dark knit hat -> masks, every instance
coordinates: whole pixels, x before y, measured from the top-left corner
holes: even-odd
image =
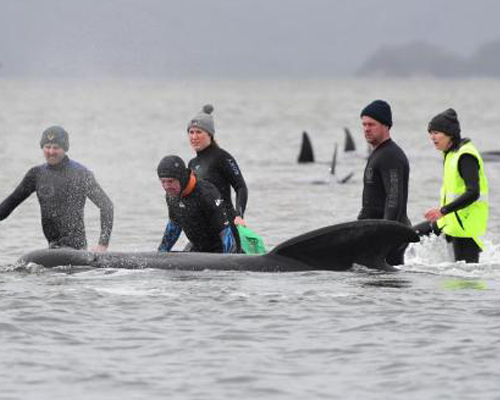
[[[46,129],[42,134],[40,142],[40,146],[42,149],[45,145],[50,143],[59,145],[64,151],[68,151],[69,147],[69,136],[67,132],[63,128],[59,126],[53,126]]]
[[[452,108],[450,108],[432,118],[428,126],[428,131],[438,131],[443,133],[454,138],[455,142],[461,139],[460,133],[461,131],[456,111]]]
[[[204,105],[202,111],[192,118],[188,124],[187,128],[188,132],[190,128],[195,127],[202,129],[213,137],[215,133],[214,122],[213,118],[211,114],[213,112],[214,108],[212,105],[208,104]]]
[[[165,156],[160,162],[157,168],[158,178],[174,178],[180,180],[181,188],[184,189],[188,182],[190,175],[190,170],[186,166],[183,160],[179,157],[174,155]]]
[[[364,108],[361,112],[360,117],[367,116],[372,118],[386,126],[392,127],[392,113],[390,105],[386,101],[382,100],[375,100]]]

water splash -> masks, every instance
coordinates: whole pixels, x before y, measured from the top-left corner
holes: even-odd
[[[15,263],[10,265],[0,266],[0,272],[2,273],[17,272],[29,274],[42,274],[47,270],[43,266],[33,263],[27,263],[29,264],[21,263]]]
[[[452,245],[447,243],[443,236],[432,235],[428,237],[423,237],[419,243],[410,244],[405,254],[406,260],[405,265],[405,269],[413,272],[422,272],[463,278],[486,279],[496,279],[500,280],[500,246],[495,244],[489,240],[485,240],[485,248],[480,257],[480,263],[466,263],[462,261],[455,262],[454,259]]]
[[[422,237],[420,242],[410,244],[405,254],[406,261],[410,264],[421,264],[426,265],[430,264],[453,263],[454,261],[452,250],[449,245],[442,236],[437,236],[433,234],[427,237]]]

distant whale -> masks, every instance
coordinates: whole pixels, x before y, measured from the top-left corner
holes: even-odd
[[[301,147],[298,159],[298,163],[309,163],[314,162],[314,155],[312,146],[311,141],[307,133],[307,132],[304,131],[302,135],[302,140]]]
[[[346,152],[355,151],[356,149],[355,143],[350,131],[346,126],[344,129],[345,135],[344,152]]]
[[[385,260],[389,251],[405,243],[419,241],[419,237],[413,229],[397,222],[382,220],[361,220],[326,227],[306,233],[291,239],[279,245],[266,255],[190,253],[176,252],[165,253],[151,252],[112,252],[96,253],[87,251],[70,249],[46,249],[33,251],[21,257],[17,262],[23,264],[34,263],[47,268],[62,266],[86,266],[98,268],[123,268],[130,269],[153,268],[172,270],[188,270],[192,271],[211,270],[231,270],[265,272],[284,272],[318,270],[340,271],[349,270],[355,263],[371,268],[383,270],[394,270]]]
[[[298,159],[298,163],[314,163],[314,155],[311,141],[308,134],[304,131],[302,135],[302,141],[301,148]],[[334,176],[336,172],[337,160],[338,146],[335,142],[334,150],[331,163],[330,164],[330,174]],[[352,171],[342,178],[337,180],[337,182],[342,184],[347,182],[351,179],[354,174]],[[326,184],[330,182],[321,180],[317,181],[316,180],[311,183],[316,184]],[[350,146],[346,144],[346,148],[351,149],[345,151],[352,151],[351,146],[355,146],[353,142]],[[350,134],[347,128],[345,128],[346,134],[350,136]],[[347,142],[348,140],[346,135]]]
[[[333,156],[332,159],[330,171],[331,175],[335,175],[336,169],[337,159],[338,147],[337,143],[335,143]]]
[[[334,151],[332,160],[330,170],[331,175],[335,175],[336,171],[338,147],[337,143],[335,143]],[[346,183],[353,177],[354,173],[355,172],[350,172],[345,176],[337,181],[337,182],[342,184]]]
[[[481,156],[483,160],[483,161],[490,162],[496,162],[500,161],[500,151],[483,151],[485,152],[481,152]]]

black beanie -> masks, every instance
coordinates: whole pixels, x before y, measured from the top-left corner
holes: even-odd
[[[64,151],[68,151],[69,147],[69,136],[67,132],[63,128],[59,126],[53,126],[46,129],[42,134],[40,142],[40,147],[43,148],[45,144],[51,143],[59,145]]]
[[[386,101],[382,100],[375,100],[364,108],[361,113],[360,117],[366,116],[370,117],[383,124],[391,128],[392,126],[392,114],[390,105]]]
[[[461,136],[460,135],[461,130],[456,111],[452,108],[450,108],[432,118],[428,126],[428,132],[433,131],[438,131],[452,137],[456,141],[460,140]]]
[[[165,156],[160,162],[157,168],[158,178],[174,178],[180,180],[181,188],[184,189],[188,182],[190,175],[190,170],[186,168],[185,164],[181,158],[175,155]]]

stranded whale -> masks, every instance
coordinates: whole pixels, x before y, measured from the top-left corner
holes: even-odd
[[[46,249],[33,251],[21,257],[18,262],[22,264],[34,263],[47,268],[61,266],[86,266],[98,268],[124,268],[128,269],[151,268],[198,271],[207,269],[270,272],[285,272],[315,270],[343,271],[352,267],[354,263],[377,269],[388,270],[395,269],[386,263],[385,258],[390,250],[405,243],[418,241],[419,237],[413,229],[397,222],[381,220],[361,220],[326,227],[303,234],[284,242],[265,255],[197,253],[172,252],[168,253],[148,252],[114,252],[96,253],[87,251],[70,249]]]

